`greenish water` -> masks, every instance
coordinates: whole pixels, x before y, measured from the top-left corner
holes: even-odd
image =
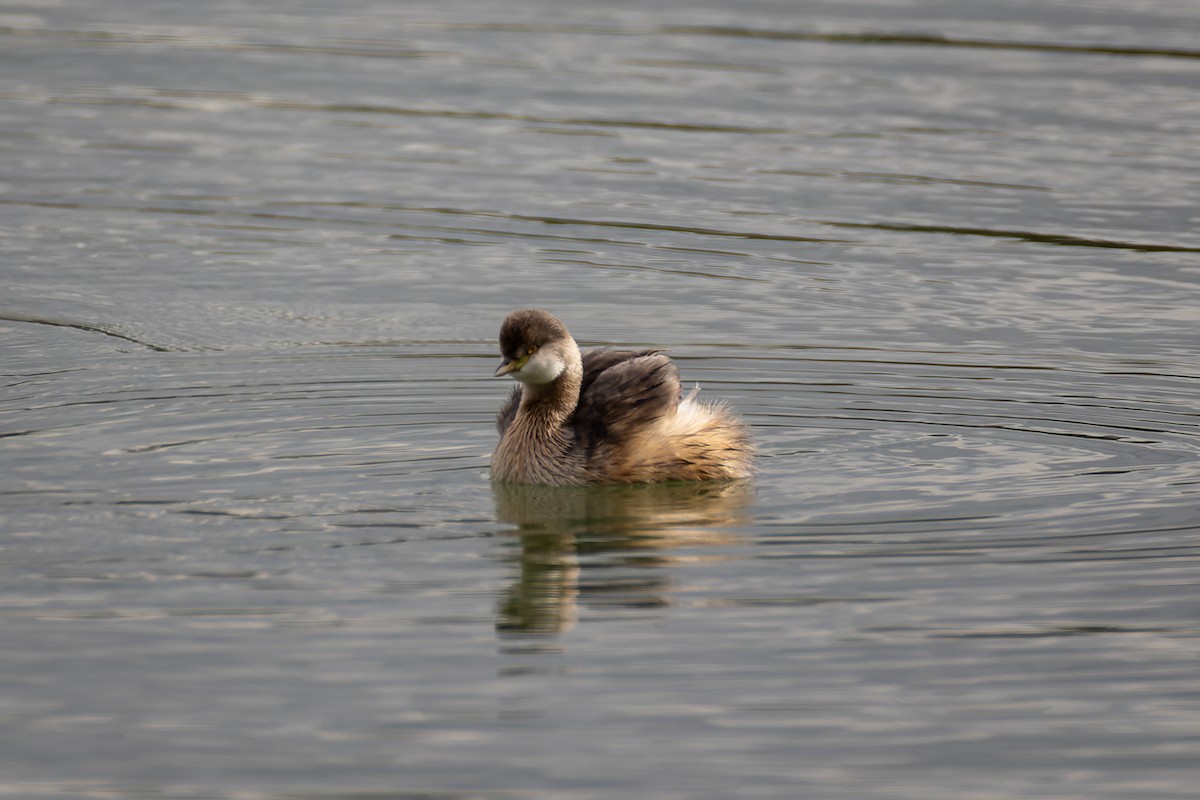
[[[835,4],[290,3],[64,3],[0,10],[0,276],[0,798],[853,798],[1192,798],[1200,743],[1200,585],[1200,252],[1195,201],[1200,151],[1200,12],[1181,3]],[[688,384],[732,404],[753,427],[764,456],[752,484],[553,490],[488,485],[494,414],[510,387],[493,377],[499,321],[524,305],[552,309],[585,345],[669,347]]]

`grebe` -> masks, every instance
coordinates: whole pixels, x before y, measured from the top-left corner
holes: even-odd
[[[498,481],[559,486],[598,484],[737,479],[750,477],[754,452],[747,426],[724,405],[697,402],[696,391],[684,398],[676,366],[659,350],[632,351],[597,349],[582,353],[565,326],[545,310],[529,309],[512,312],[503,322],[498,339],[503,360],[494,375],[509,375],[520,382],[496,417],[500,440],[492,458],[491,476]]]

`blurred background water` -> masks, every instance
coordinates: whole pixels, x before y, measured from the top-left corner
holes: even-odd
[[[1089,798],[1191,798],[1200,775],[1200,365],[1200,5],[1181,2],[543,2],[181,2],[18,0],[0,8],[0,373],[0,796],[19,798]],[[491,378],[502,316],[524,305],[554,310],[583,344],[670,347],[688,381],[735,406],[753,426],[764,455],[753,485],[493,490],[486,479],[494,413],[510,387]]]

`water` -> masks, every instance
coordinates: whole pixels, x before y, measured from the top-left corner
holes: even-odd
[[[0,198],[3,238],[0,561],[0,796],[19,798],[1192,798],[1199,762],[1200,248],[1195,201],[1200,151],[1200,12],[1188,3],[719,4],[92,3],[10,5],[0,16]],[[670,346],[688,382],[732,403],[753,426],[764,455],[753,485],[493,490],[485,480],[494,414],[509,388],[493,378],[499,320],[522,305],[554,309],[586,345]]]

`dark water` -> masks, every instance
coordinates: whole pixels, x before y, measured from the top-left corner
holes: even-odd
[[[1191,3],[726,3],[34,2],[0,10],[0,348],[0,798],[687,798],[1191,798],[1200,774],[1200,8]],[[499,320],[521,305],[554,309],[583,343],[671,347],[687,380],[732,403],[753,425],[765,455],[753,485],[494,491],[485,479],[495,411],[509,387],[491,378]]]

